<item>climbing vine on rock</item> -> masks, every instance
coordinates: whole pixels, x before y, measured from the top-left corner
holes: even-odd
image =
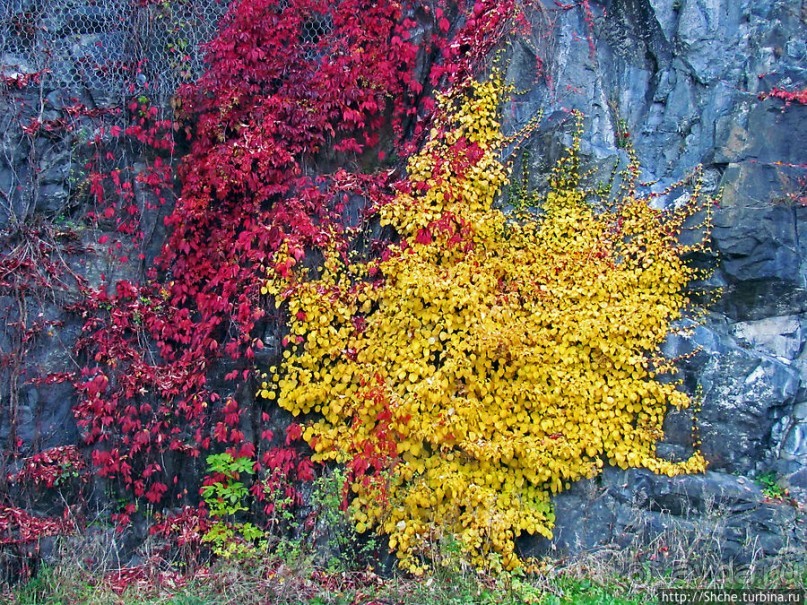
[[[682,245],[677,237],[700,204],[697,185],[687,205],[662,213],[634,194],[630,178],[619,199],[590,204],[577,178],[577,148],[556,168],[539,216],[506,214],[494,204],[509,176],[501,152],[515,140],[502,134],[497,110],[506,89],[496,72],[489,80],[456,86],[442,98],[425,148],[409,159],[407,176],[394,199],[380,210],[381,222],[400,234],[401,243],[388,247],[378,260],[352,264],[334,247],[314,275],[299,267],[287,273],[270,272],[263,290],[288,311],[290,332],[282,366],[270,368],[259,394],[306,420],[303,435],[317,460],[346,464],[352,493],[350,509],[358,531],[386,534],[404,569],[421,574],[445,540],[455,539],[474,566],[518,567],[515,539],[523,533],[551,536],[554,518],[549,498],[580,478],[595,476],[605,464],[646,468],[671,475],[703,470],[706,462],[698,452],[680,463],[658,458],[656,449],[667,409],[688,407],[690,398],[662,376],[673,369],[659,354],[659,347],[687,306],[686,286],[699,275],[682,258],[703,245]]]
[[[515,9],[515,2],[398,2],[387,0],[237,0],[231,5],[216,38],[207,46],[207,73],[176,95],[174,129],[187,153],[179,166],[180,196],[166,218],[167,242],[142,283],[131,281],[103,284],[75,308],[86,321],[77,349],[85,365],[72,377],[80,398],[73,410],[98,473],[116,487],[124,506],[117,520],[126,523],[143,502],[156,506],[194,501],[181,477],[203,473],[202,454],[208,450],[225,451],[233,457],[256,460],[253,496],[271,516],[277,490],[286,502],[300,502],[289,482],[314,478],[310,460],[298,455],[300,431],[292,427],[282,436],[269,407],[252,406],[255,360],[271,358],[279,326],[259,290],[267,268],[283,276],[321,249],[346,251],[353,226],[345,217],[358,208],[358,224],[366,218],[362,208],[389,198],[395,163],[412,152],[429,129],[433,90],[465,78],[501,38]],[[149,104],[136,99],[129,108],[135,120],[122,134],[154,149],[154,168],[163,168],[163,156],[174,150],[164,126]],[[91,174],[90,184],[104,218],[112,222],[116,212],[127,212],[132,189],[118,172]],[[152,175],[161,189],[171,170]],[[116,220],[118,231],[133,221]]]

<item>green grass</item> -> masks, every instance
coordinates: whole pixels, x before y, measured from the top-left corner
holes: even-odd
[[[562,578],[552,581],[540,578],[480,578],[470,572],[447,574],[424,579],[390,578],[377,585],[350,587],[347,574],[345,588],[312,585],[294,572],[285,580],[278,578],[274,584],[243,570],[235,572],[231,567],[213,570],[207,580],[194,582],[182,588],[132,586],[119,595],[87,572],[60,567],[43,569],[36,577],[7,595],[10,605],[243,605],[270,603],[289,605],[354,605],[374,603],[380,605],[510,605],[534,604],[557,605],[569,603],[588,605],[633,605],[641,602],[623,596],[624,589],[604,586],[585,579]]]
[[[481,576],[460,566],[453,570],[439,569],[434,575],[424,578],[393,577],[383,579],[369,572],[318,572],[309,557],[282,560],[268,556],[240,563],[220,561],[187,581],[178,575],[136,583],[118,595],[101,574],[83,569],[74,558],[64,558],[58,566],[42,568],[29,582],[0,592],[0,602],[12,605],[421,605],[647,605],[659,588],[753,587],[758,588],[804,588],[807,578],[803,563],[777,565],[743,574],[722,570],[718,578],[688,576],[683,579],[639,569],[627,575],[610,564],[593,558],[560,566],[551,562],[540,567],[544,572],[527,575]]]
[[[557,587],[563,590],[561,595],[550,594],[543,600],[542,605],[560,605],[564,604],[587,605],[643,605],[647,602],[647,598],[631,598],[624,596],[624,589],[620,589],[601,585],[586,579],[569,578],[559,582]]]

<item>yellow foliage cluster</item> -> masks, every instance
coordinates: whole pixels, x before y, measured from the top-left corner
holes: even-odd
[[[569,159],[558,170],[539,217],[508,217],[493,205],[509,174],[499,157],[509,140],[501,134],[498,111],[504,87],[496,75],[440,100],[442,113],[423,151],[408,161],[408,189],[380,211],[383,223],[396,229],[403,241],[386,260],[349,266],[335,253],[328,256],[317,279],[270,277],[264,289],[289,310],[291,342],[282,365],[267,374],[261,393],[296,415],[312,414],[303,434],[317,460],[351,464],[364,459],[375,472],[353,475],[351,511],[358,530],[386,533],[404,568],[420,574],[433,546],[451,535],[474,566],[518,567],[514,540],[522,532],[550,536],[554,520],[549,498],[577,479],[595,476],[605,464],[646,468],[671,475],[705,469],[700,453],[678,464],[658,458],[654,452],[668,407],[687,408],[689,396],[656,376],[668,366],[656,357],[659,346],[688,303],[684,289],[696,274],[681,259],[687,249],[676,240],[687,211],[663,216],[641,199],[624,198],[607,211],[591,209],[569,171]],[[384,276],[383,282],[363,279],[370,267]]]

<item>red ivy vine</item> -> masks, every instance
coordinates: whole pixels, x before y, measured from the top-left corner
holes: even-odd
[[[237,0],[230,8],[217,37],[207,46],[207,73],[177,93],[174,128],[188,150],[178,169],[182,191],[167,219],[168,239],[143,284],[124,281],[90,292],[86,301],[75,309],[86,319],[78,349],[86,363],[73,379],[80,398],[74,411],[98,472],[132,497],[117,518],[125,524],[141,499],[155,505],[186,500],[186,487],[177,475],[189,466],[199,473],[201,452],[216,449],[255,459],[258,472],[253,494],[268,516],[274,512],[269,492],[280,490],[288,501],[300,501],[292,482],[314,478],[310,460],[300,455],[299,426],[292,424],[282,436],[268,429],[272,411],[254,404],[256,356],[265,359],[279,353],[279,315],[259,293],[267,267],[283,273],[325,246],[335,246],[347,256],[351,241],[377,205],[390,197],[400,159],[414,151],[429,126],[434,90],[464,79],[481,65],[513,21],[515,0],[464,2],[440,0],[429,5],[411,0]],[[123,137],[151,153],[147,169],[132,177],[118,168],[91,170],[89,181],[101,218],[114,222],[118,233],[134,235],[142,213],[157,210],[136,205],[133,187],[147,187],[162,204],[171,190],[172,126],[141,96],[129,106],[130,125],[100,136]],[[98,166],[113,159],[101,154]]]
[[[784,101],[786,107],[789,107],[793,103],[803,105],[807,105],[807,88],[795,91],[789,91],[785,89],[775,87],[766,93],[760,93],[759,97],[761,101],[770,98],[775,98]]]

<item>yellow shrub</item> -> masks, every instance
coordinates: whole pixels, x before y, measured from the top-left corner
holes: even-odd
[[[319,278],[310,281],[301,273],[288,279],[271,276],[264,290],[288,308],[292,344],[263,386],[262,394],[294,414],[312,414],[303,434],[318,461],[346,463],[353,472],[351,510],[359,532],[372,530],[387,534],[404,568],[420,574],[434,546],[450,535],[475,566],[517,567],[514,538],[525,532],[550,536],[554,520],[549,498],[577,479],[595,476],[606,462],[623,468],[642,467],[669,474],[704,470],[700,453],[679,464],[659,459],[654,452],[668,407],[687,408],[689,396],[656,377],[670,365],[657,359],[658,347],[688,303],[684,290],[695,273],[680,258],[690,249],[678,244],[677,234],[690,208],[663,217],[642,199],[623,198],[608,211],[594,211],[585,201],[568,159],[557,168],[540,217],[508,217],[492,205],[509,176],[499,157],[507,140],[501,133],[497,110],[505,87],[497,76],[440,100],[441,114],[423,151],[409,160],[409,186],[381,211],[382,222],[395,228],[403,240],[386,260],[347,265],[335,252],[326,259]]]

